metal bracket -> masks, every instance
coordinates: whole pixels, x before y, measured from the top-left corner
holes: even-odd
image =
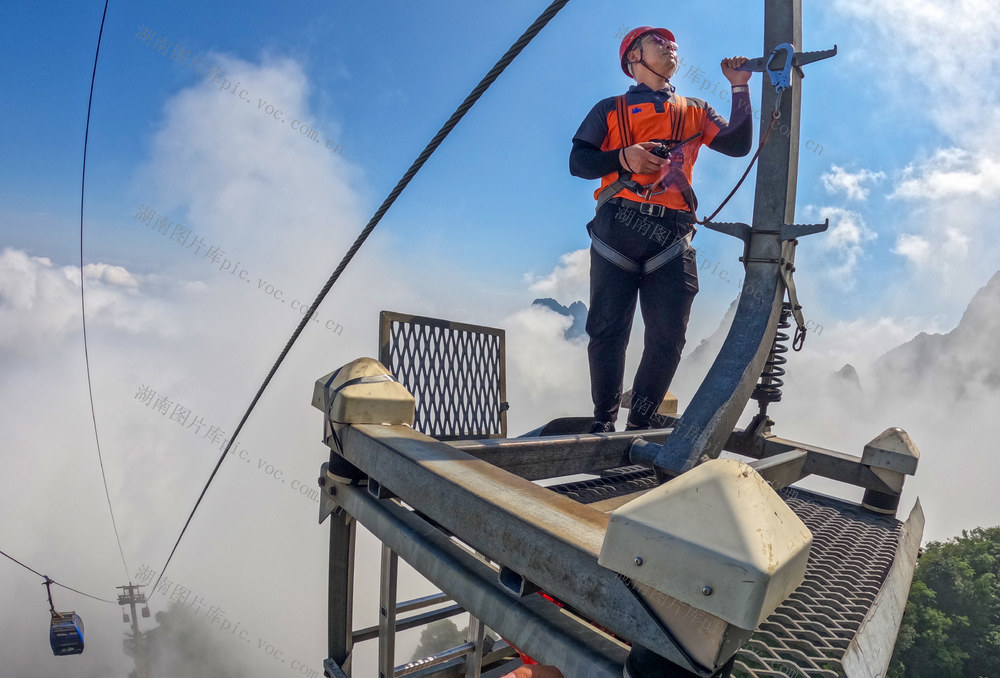
[[[750,236],[752,229],[748,224],[737,222],[708,222],[703,225],[709,229],[728,235],[735,237],[745,243],[749,242]]]
[[[767,72],[771,79],[771,83],[779,92],[790,87],[790,70],[794,67],[801,79],[805,77],[801,66],[835,56],[838,51],[836,44],[832,49],[809,52],[794,52],[794,47],[789,43],[782,43],[773,48],[767,56],[752,59],[736,70],[756,72]],[[790,64],[788,57],[791,53]]]
[[[737,238],[745,243],[749,242],[751,235],[755,234],[766,235],[780,235],[780,241],[787,241],[808,235],[826,231],[829,227],[828,217],[823,224],[783,224],[779,230],[766,230],[758,228],[752,228],[747,224],[740,222],[709,222],[703,225],[708,229]]]
[[[348,678],[347,674],[342,669],[333,659],[328,658],[323,661],[324,675],[328,678]]]
[[[796,239],[808,235],[823,232],[827,230],[829,226],[829,218],[827,218],[824,223],[820,224],[803,225],[793,224],[783,224],[781,228],[781,241],[787,241]]]

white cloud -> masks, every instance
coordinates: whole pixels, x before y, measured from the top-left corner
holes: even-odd
[[[923,162],[908,165],[904,170],[901,178],[891,196],[917,201],[937,201],[954,199],[959,200],[972,198],[987,199],[1000,199],[1000,163],[991,151],[982,150],[970,151],[955,147],[937,150],[931,158]]]
[[[140,176],[137,191],[151,207],[192,229],[209,244],[219,246],[231,260],[261,269],[261,263],[250,264],[247,258],[262,252],[269,261],[269,267],[260,274],[277,277],[311,268],[319,276],[328,275],[334,253],[342,255],[363,225],[357,181],[363,173],[326,146],[327,140],[339,140],[339,124],[321,119],[309,109],[309,83],[301,66],[291,59],[265,57],[260,65],[227,56],[213,56],[231,82],[239,82],[237,95],[206,79],[165,101],[162,124],[152,139],[150,162]],[[302,124],[317,130],[315,135],[299,134]]]
[[[38,355],[61,343],[65,338],[82,332],[80,299],[79,268],[74,266],[57,266],[48,258],[31,256],[20,250],[5,248],[0,255],[0,348],[21,355]],[[103,264],[89,264],[84,267],[86,279],[88,325],[93,329],[110,327],[132,334],[169,333],[168,325],[161,320],[168,313],[166,305],[145,295],[140,289],[140,282],[132,273],[119,266]]]
[[[816,212],[820,219],[830,219],[831,227],[822,237],[821,246],[828,256],[828,269],[827,273],[845,285],[852,284],[850,278],[864,254],[866,244],[876,239],[878,235],[867,226],[863,217],[857,212],[839,207],[828,206],[819,208],[807,207],[807,213]]]
[[[837,165],[832,165],[830,173],[824,173],[821,178],[827,191],[833,194],[842,193],[850,200],[866,200],[870,190],[862,184],[869,183],[878,183],[886,176],[882,171],[874,172],[865,168],[858,172],[852,173]]]
[[[256,99],[250,105],[203,82],[168,99],[134,189],[140,199],[241,261],[254,277],[245,282],[147,228],[139,260],[147,269],[110,262],[86,264],[87,313],[97,415],[110,492],[129,564],[160,567],[221,450],[203,437],[211,426],[229,434],[301,316],[290,305],[291,300],[310,301],[361,227],[357,174],[340,156],[287,128],[294,115],[322,130],[329,124],[309,112],[306,77],[294,62],[277,59],[258,65],[220,58]],[[259,581],[321,581],[325,538],[315,524],[316,505],[290,489],[292,479],[314,488],[320,462],[330,453],[322,444],[319,414],[308,405],[313,380],[351,360],[377,351],[376,327],[380,308],[412,309],[415,301],[434,294],[436,279],[415,279],[381,248],[383,241],[376,233],[356,257],[318,313],[343,325],[342,336],[310,323],[240,435],[240,447],[251,451],[249,464],[232,457],[222,466],[166,576],[251,629],[253,644],[240,649],[256,660],[258,637],[298,659],[322,656],[323,635],[290,632],[303,624],[321,629],[323,609],[313,603],[309,586],[261,587]],[[93,440],[80,341],[79,268],[8,249],[0,254],[0,395],[8,410],[0,422],[0,462],[7,471],[0,485],[0,531],[16,554],[72,585],[112,598],[123,576],[109,522]],[[88,620],[88,651],[78,663],[80,676],[125,675],[119,632],[115,627]],[[201,435],[134,399],[141,383],[203,420]],[[17,577],[25,595],[2,596],[3,609],[39,611],[35,580],[3,567],[0,590]],[[73,478],[75,503],[72,520],[51,500],[53,478]],[[287,113],[286,125],[256,110],[257,95],[274,102]],[[258,275],[285,291],[284,302],[258,288]],[[56,674],[60,658],[41,657],[35,673]],[[283,470],[286,484],[258,469],[261,459]],[[93,621],[102,610],[63,598]],[[272,675],[274,669],[258,661],[253,675]],[[129,203],[121,211],[130,221],[137,205]],[[231,508],[248,497],[255,499],[235,514]],[[167,604],[164,596],[155,597],[153,612]],[[470,290],[464,300],[473,307],[479,299]]]
[[[921,269],[929,268],[946,271],[963,264],[969,253],[969,238],[954,227],[946,227],[942,238],[932,241],[920,235],[905,233],[898,236],[893,252],[903,257],[911,264]]]
[[[849,19],[851,27],[869,33],[878,49],[877,64],[880,85],[890,84],[900,90],[919,89],[928,92],[920,100],[942,133],[955,140],[968,143],[971,130],[977,145],[987,144],[996,147],[1000,141],[994,134],[1000,130],[996,116],[989,114],[1000,105],[1000,92],[991,84],[1000,68],[1000,6],[992,0],[835,0],[834,7]]]
[[[1000,69],[1000,4],[989,0],[836,0],[830,5],[843,21],[840,28],[851,31],[856,49],[844,52],[858,78],[868,78],[877,91],[872,99],[880,116],[892,115],[899,125],[900,138],[913,149],[911,157],[885,173],[893,184],[887,188],[894,214],[883,217],[892,233],[892,251],[911,267],[892,277],[881,293],[891,295],[898,307],[932,309],[928,313],[939,312],[959,299],[967,299],[998,269],[1000,242],[994,237],[993,226],[1000,201],[1000,118],[993,113],[1000,108],[1000,90],[990,84]],[[888,138],[875,143],[896,143]]]
[[[541,295],[554,298],[562,304],[567,305],[579,299],[589,304],[590,251],[588,247],[562,255],[558,266],[548,275],[540,278],[529,274],[524,277],[532,292]]]
[[[508,380],[523,396],[520,402],[512,399],[521,415],[531,417],[530,425],[534,426],[556,416],[555,412],[568,412],[571,408],[571,401],[589,402],[589,378],[586,342],[565,340],[564,333],[572,323],[571,318],[539,306],[532,306],[504,319],[503,323],[507,332]],[[582,400],[570,394],[583,395]],[[592,408],[586,406],[583,415]]]
[[[134,275],[121,266],[96,263],[98,264],[84,264],[84,271],[85,283],[87,279],[98,280],[111,285],[127,288],[139,288],[139,282]],[[72,271],[78,275],[79,268],[67,270],[67,272]]]
[[[902,256],[918,266],[926,265],[932,255],[930,242],[922,236],[911,234],[901,234],[897,239],[896,245],[893,252]]]

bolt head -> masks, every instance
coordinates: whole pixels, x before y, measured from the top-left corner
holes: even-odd
[[[643,558],[640,556],[636,556],[634,560],[635,565],[638,566],[642,566],[643,562]]]
[[[702,591],[703,595],[708,596],[712,595],[713,591],[712,587],[707,585],[703,587]]]

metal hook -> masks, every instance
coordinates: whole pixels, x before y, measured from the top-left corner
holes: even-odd
[[[778,45],[770,51],[765,68],[766,71],[770,77],[771,83],[779,94],[784,90],[790,88],[790,75],[793,64],[793,57],[795,53],[794,47],[789,43],[783,43]],[[784,55],[784,60],[782,64],[776,68],[772,66],[779,57],[779,53]]]

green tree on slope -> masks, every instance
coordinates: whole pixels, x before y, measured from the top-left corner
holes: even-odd
[[[974,529],[946,542],[930,542],[918,563],[887,678],[1000,678],[1000,527]]]

